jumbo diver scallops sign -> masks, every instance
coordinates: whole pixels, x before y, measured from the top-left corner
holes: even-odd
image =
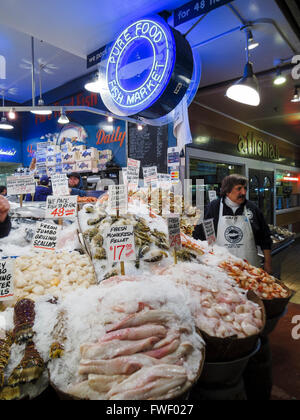
[[[101,76],[105,86],[101,93],[102,100],[109,110],[118,115],[130,115],[137,114],[149,118],[158,118],[173,110],[183,97],[190,83],[193,71],[193,55],[189,44],[180,33],[172,28],[161,17],[152,17],[138,20],[125,28],[108,50],[101,67]]]

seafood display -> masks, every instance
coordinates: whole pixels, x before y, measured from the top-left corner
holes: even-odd
[[[34,324],[35,316],[35,308],[34,310],[35,305],[33,301],[29,299],[20,299],[14,307],[14,323],[15,327],[13,333],[14,341],[18,344],[22,344],[20,343],[26,342],[32,338],[34,334],[32,328]]]
[[[15,259],[15,299],[24,298],[29,298],[35,300],[40,296],[47,294],[60,297],[79,287],[88,287],[96,282],[93,267],[87,255],[82,255],[75,251],[71,252],[61,251],[63,252],[51,253],[43,252],[37,253],[32,256],[22,256]]]
[[[97,286],[89,288],[80,297],[83,304],[76,309],[76,323],[73,319],[75,312],[74,304],[80,298],[75,292],[58,305],[57,311],[63,311],[68,317],[68,325],[66,332],[65,350],[62,356],[49,362],[50,379],[57,389],[64,393],[80,399],[112,400],[141,399],[166,399],[175,398],[188,390],[199,376],[204,360],[204,342],[196,331],[194,322],[186,302],[185,292],[180,290],[167,278],[155,277],[150,280],[142,276],[138,277],[125,276],[125,278],[113,277]],[[70,352],[72,352],[72,365],[70,361]]]
[[[240,287],[246,290],[253,290],[257,295],[263,299],[267,299],[286,298],[289,296],[289,290],[284,288],[278,283],[274,277],[270,275],[262,269],[254,267],[245,261],[239,260],[235,260],[230,258],[225,261],[221,262],[219,266],[227,272],[237,283]]]
[[[202,331],[206,332],[210,336],[222,338],[232,337],[243,338],[250,336],[259,334],[263,326],[264,315],[260,306],[252,301],[248,300],[244,290],[240,289],[234,284],[231,278],[218,268],[206,267],[202,265],[184,263],[177,267],[171,267],[162,270],[162,274],[178,285],[187,287],[190,292],[190,301],[192,313],[195,319],[196,326]]]

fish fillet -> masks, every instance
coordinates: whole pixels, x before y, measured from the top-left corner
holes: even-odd
[[[130,355],[144,351],[152,349],[153,345],[160,340],[158,337],[149,337],[142,340],[129,341],[125,340],[115,340],[107,342],[94,344],[85,344],[80,347],[81,354],[82,358],[87,359],[93,360],[98,359],[111,359],[115,357],[126,355]]]
[[[179,340],[175,339],[170,343],[162,347],[145,352],[145,354],[151,357],[153,357],[157,359],[160,359],[174,352],[178,349],[180,342]]]
[[[67,393],[72,395],[73,396],[81,399],[96,400],[100,399],[100,396],[98,392],[96,392],[90,388],[88,381],[84,381],[82,382],[74,385],[70,385],[67,390]]]
[[[81,360],[79,368],[79,374],[83,375],[88,374],[115,375],[128,375],[133,373],[143,367],[148,367],[159,363],[157,360],[146,355],[140,354],[135,355],[119,357],[111,360]]]
[[[175,352],[166,356],[161,359],[160,358],[160,362],[168,364],[174,364],[178,363],[181,359],[185,357],[192,352],[194,348],[192,344],[188,342],[185,342],[180,344],[180,345]]]
[[[91,374],[89,375],[88,376],[88,383],[90,388],[95,391],[101,393],[107,393],[111,389],[113,385],[122,382],[128,378],[128,375],[99,375]]]
[[[119,393],[131,390],[137,390],[144,387],[148,384],[162,378],[167,379],[173,379],[177,377],[187,379],[187,375],[185,370],[183,367],[179,366],[164,364],[160,364],[155,366],[149,367],[145,367],[133,374],[127,379],[121,383],[114,385],[110,391],[107,396],[110,397],[117,393]]]
[[[159,310],[148,310],[150,311],[141,312],[129,315],[117,323],[113,324],[107,331],[108,333],[122,328],[135,327],[151,323],[162,323],[162,324],[166,323],[175,317],[173,313],[169,311]]]
[[[159,325],[154,325],[149,324],[138,327],[128,328],[122,329],[105,334],[98,342],[105,342],[116,339],[121,340],[137,340],[155,336],[161,338],[165,337],[167,333],[166,327]]]

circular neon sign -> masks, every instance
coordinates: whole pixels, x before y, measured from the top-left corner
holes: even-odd
[[[118,115],[131,115],[135,114],[155,118],[169,112],[169,108],[163,112],[156,107],[158,101],[164,97],[170,84],[176,98],[173,108],[183,97],[182,93],[186,91],[193,71],[193,63],[188,75],[184,80],[186,85],[178,95],[184,83],[176,83],[176,77],[174,73],[178,59],[178,32],[168,26],[163,19],[157,17],[138,20],[127,27],[118,37],[109,49],[101,68],[101,77],[105,87],[101,95],[103,101],[109,110]],[[170,103],[169,95],[165,100]],[[184,43],[189,44],[183,38]]]

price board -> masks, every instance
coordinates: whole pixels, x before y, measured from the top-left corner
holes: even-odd
[[[127,212],[128,197],[127,190],[127,186],[122,184],[123,185],[109,185],[108,190],[109,190],[109,194],[108,209],[109,214],[115,214],[119,211],[119,214],[126,214]]]
[[[138,186],[139,178],[140,166],[140,162],[141,161],[130,158],[128,158],[127,163],[127,182],[132,186]]]
[[[155,166],[150,166],[152,167],[147,167],[143,168],[143,173],[145,186],[156,188],[158,183],[157,167]]]
[[[14,295],[14,261],[11,257],[6,259],[1,259],[0,262],[0,301],[6,301],[12,299]]]
[[[56,248],[57,240],[57,236],[59,228],[59,226],[50,223],[42,222],[38,222],[37,225],[36,231],[33,240],[32,245],[34,249],[48,251],[54,251]]]
[[[46,218],[54,219],[59,218],[72,218],[77,216],[77,196],[49,196],[47,197],[45,217]]]
[[[172,186],[171,181],[171,175],[169,174],[165,174],[159,173],[157,174],[158,180],[158,187],[164,189],[171,189]]]
[[[178,217],[169,217],[167,220],[168,224],[168,228],[169,242],[170,248],[179,249],[181,248],[181,244],[180,227],[180,218]]]
[[[6,178],[7,186],[7,195],[33,194],[35,191],[36,183],[34,179],[34,176],[29,175],[25,175],[23,176],[11,176]]]
[[[52,188],[54,197],[55,196],[65,196],[69,195],[69,192],[68,179],[66,174],[53,174],[51,177]]]
[[[110,262],[124,262],[134,260],[136,259],[135,250],[135,246],[133,226],[131,225],[126,225],[124,226],[112,226],[106,235],[107,241],[107,257]]]
[[[213,219],[203,220],[203,226],[206,239],[209,245],[212,245],[215,241],[216,243],[216,238],[214,226],[214,221]]]

